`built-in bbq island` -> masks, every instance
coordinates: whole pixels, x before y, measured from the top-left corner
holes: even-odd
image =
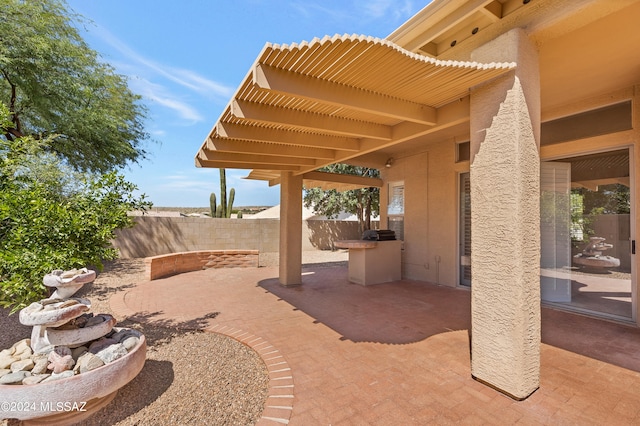
[[[362,240],[341,240],[334,243],[335,248],[349,249],[348,274],[349,281],[357,284],[368,285],[397,281],[401,279],[401,259],[402,241],[396,240],[394,231],[378,230],[364,233]]]

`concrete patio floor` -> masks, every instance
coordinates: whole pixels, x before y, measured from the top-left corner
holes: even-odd
[[[207,270],[187,273],[151,282],[143,282],[112,297],[110,303],[116,315],[181,327],[197,328],[229,335],[253,347],[263,358],[270,374],[270,392],[260,424],[321,425],[411,425],[434,424],[640,424],[640,329],[549,309],[542,309],[541,387],[525,401],[517,402],[471,378],[469,340],[470,318],[470,295],[468,291],[406,280],[366,287],[349,283],[345,266],[329,267],[325,266],[304,267],[302,286],[287,288],[278,285],[278,268]]]

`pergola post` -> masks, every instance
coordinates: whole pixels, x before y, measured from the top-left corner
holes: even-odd
[[[540,316],[539,263],[540,259],[539,202],[539,169],[540,89],[537,51],[523,30],[515,29],[478,49],[472,55],[473,60],[485,63],[496,61],[516,62],[517,68],[505,75],[471,90],[471,147],[472,287],[472,330],[471,341],[473,377],[518,400],[525,399],[539,387],[540,365]]]
[[[279,276],[280,284],[286,286],[300,285],[302,281],[302,199],[303,180],[301,175],[294,175],[290,172],[281,172],[280,213],[279,265]]]

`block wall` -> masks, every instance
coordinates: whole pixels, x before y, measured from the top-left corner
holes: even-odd
[[[117,231],[113,245],[120,250],[120,258],[142,258],[172,253],[208,250],[257,250],[262,253],[279,251],[279,219],[217,219],[204,217],[160,217],[142,216],[135,218],[135,227]],[[302,250],[332,250],[334,241],[348,239],[357,239],[361,237],[357,222],[351,221],[322,220],[302,221]],[[377,223],[371,225],[377,227]]]

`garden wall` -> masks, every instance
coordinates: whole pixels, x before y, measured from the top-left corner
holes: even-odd
[[[141,258],[171,253],[210,250],[257,250],[262,253],[279,251],[279,219],[223,219],[203,217],[167,217],[141,216],[134,219],[136,223],[134,227],[117,231],[117,237],[112,244],[120,250],[120,258]],[[348,239],[361,239],[357,221],[321,220],[303,221],[303,250],[332,250],[334,241]]]

